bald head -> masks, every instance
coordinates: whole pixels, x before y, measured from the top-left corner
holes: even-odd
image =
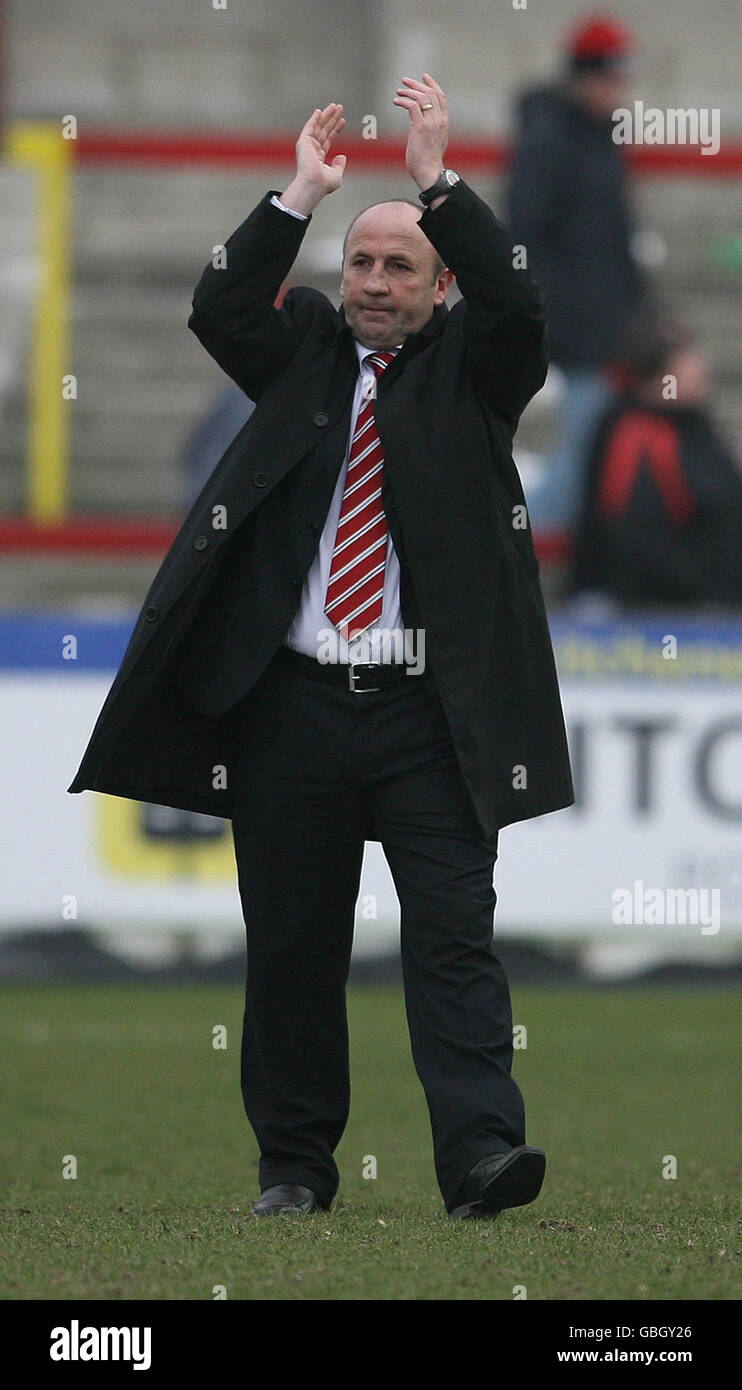
[[[411,231],[413,236],[417,235],[424,254],[427,247],[433,281],[437,279],[444,267],[444,262],[419,227],[419,220],[422,209],[419,205],[408,199],[396,199],[373,204],[357,213],[350,223],[344,237],[342,251],[342,261],[344,266],[349,242],[354,229],[360,223],[360,231],[377,226],[390,230],[401,229],[407,234]]]
[[[409,335],[419,332],[432,316],[436,307],[444,301],[453,277],[419,226],[420,208],[408,200],[398,199],[374,204],[358,213],[350,224],[344,239],[341,290],[346,321],[357,341],[370,348],[380,350],[396,347]]]

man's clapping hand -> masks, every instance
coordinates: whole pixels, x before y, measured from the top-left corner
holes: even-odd
[[[406,152],[406,169],[422,191],[435,183],[444,167],[444,155],[448,143],[449,121],[446,97],[438,83],[428,74],[424,73],[421,81],[411,78],[404,78],[393,103],[406,109],[411,117]]]
[[[322,110],[316,108],[302,129],[296,144],[296,174],[290,185],[280,196],[284,206],[309,216],[323,197],[339,188],[342,182],[347,160],[344,154],[331,155],[332,144],[346,124],[341,103],[332,102]],[[449,121],[446,97],[439,84],[425,72],[421,79],[404,78],[392,103],[409,111],[410,123],[405,158],[406,168],[421,190],[435,183],[444,166],[444,156],[448,141]]]
[[[323,110],[316,109],[302,128],[296,144],[296,175],[291,184],[281,196],[281,201],[292,210],[309,215],[325,195],[335,191],[341,185],[346,163],[346,156],[338,153],[327,163],[333,141],[345,124],[342,104],[331,103]]]

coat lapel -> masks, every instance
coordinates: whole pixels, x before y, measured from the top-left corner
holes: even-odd
[[[264,457],[271,459],[275,482],[280,482],[301,460],[316,449],[331,477],[335,478],[347,443],[351,407],[358,371],[358,360],[351,331],[345,321],[343,305],[336,312],[336,321],[329,335],[319,340],[312,356],[301,354],[281,375],[281,391],[294,403],[292,410],[282,409],[280,453],[275,444],[276,416],[269,410],[263,418],[259,412],[249,420],[244,428],[244,439],[251,444],[246,465],[242,442],[243,430],[236,438],[215,473],[212,485],[213,496],[226,505],[236,527],[264,497],[249,487],[253,464],[262,469]],[[405,364],[443,331],[448,310],[444,304],[438,306],[420,332],[408,336],[400,351],[381,377],[380,393],[385,393],[396,378],[403,374]],[[318,425],[316,416],[326,416],[324,424]],[[199,507],[198,526],[204,527]],[[209,501],[200,498],[201,507]]]

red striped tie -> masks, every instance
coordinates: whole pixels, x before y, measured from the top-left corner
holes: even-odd
[[[325,603],[325,613],[347,642],[380,619],[382,610],[388,527],[381,499],[383,468],[383,455],[373,411],[374,398],[370,397],[361,404],[351,445],[344,493],[340,510]],[[394,352],[378,352],[363,360],[371,362],[377,379],[394,357]]]

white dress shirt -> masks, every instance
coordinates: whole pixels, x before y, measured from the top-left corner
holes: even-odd
[[[365,393],[375,391],[376,375],[370,361],[374,350],[354,339],[360,368],[352,405],[349,432],[345,455],[316,554],[304,582],[298,610],[283,640],[285,645],[322,661],[345,663],[356,661],[397,662],[407,659],[400,603],[400,567],[390,532],[387,541],[382,612],[378,623],[347,643],[324,610],[337,526],[345,487],[349,454],[358,416]],[[303,215],[285,207],[274,194],[270,201],[290,215],[306,220]],[[391,351],[399,352],[401,343]]]

